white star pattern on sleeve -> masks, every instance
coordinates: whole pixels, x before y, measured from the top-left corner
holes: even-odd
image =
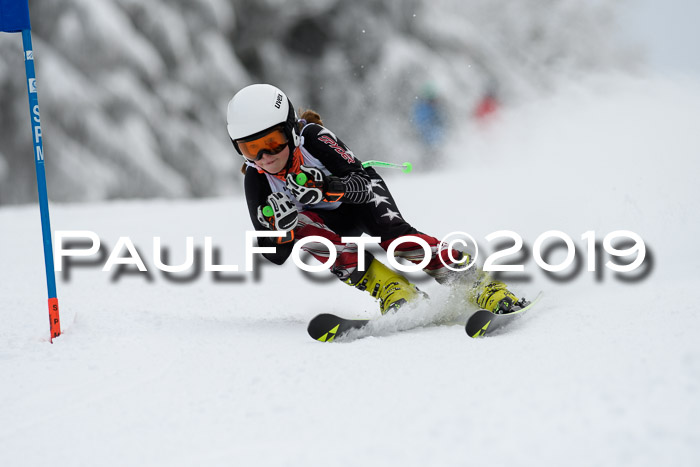
[[[384,187],[381,185],[382,181],[380,180],[372,179],[371,182],[371,188],[373,189],[378,187],[385,191],[386,191]]]
[[[389,217],[389,219],[390,221],[396,218],[402,219],[401,218],[398,212],[395,212],[389,209],[387,209],[387,212],[380,217]]]
[[[383,203],[391,204],[388,200],[388,197],[379,195],[378,194],[374,194],[374,198],[369,201],[374,202],[375,206],[376,207],[377,207]]]

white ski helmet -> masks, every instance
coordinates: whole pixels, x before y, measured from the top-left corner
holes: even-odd
[[[227,127],[229,135],[237,152],[243,155],[236,141],[242,139],[251,137],[259,133],[263,133],[273,127],[282,124],[289,143],[291,151],[300,144],[300,137],[297,130],[297,116],[291,102],[281,90],[269,84],[254,84],[246,87],[237,92],[228,104],[227,115]]]

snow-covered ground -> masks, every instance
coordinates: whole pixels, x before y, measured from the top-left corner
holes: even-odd
[[[198,201],[159,201],[51,206],[53,230],[91,230],[100,236],[108,254],[121,235],[132,238],[151,274],[127,274],[114,278],[97,264],[70,270],[70,279],[57,276],[64,334],[50,345],[38,208],[34,206],[0,208],[0,317],[0,465],[314,465],[700,465],[700,308],[695,299],[700,272],[697,176],[700,172],[700,85],[697,81],[601,77],[562,87],[553,97],[505,112],[487,128],[467,128],[429,171],[417,165],[411,176],[385,172],[405,218],[422,230],[440,236],[458,230],[470,233],[488,253],[487,233],[505,229],[519,233],[530,251],[537,236],[549,230],[562,230],[576,242],[581,269],[566,280],[554,281],[539,270],[530,253],[524,257],[526,281],[511,281],[516,292],[532,297],[539,289],[546,292],[541,304],[504,332],[479,340],[468,339],[461,326],[431,326],[366,338],[335,344],[316,343],[306,335],[306,321],[324,310],[350,316],[376,316],[378,307],[369,297],[322,274],[304,275],[293,265],[257,264],[258,275],[226,273],[229,280],[218,282],[205,271],[185,283],[173,283],[154,267],[152,240],[158,235],[172,252],[170,263],[183,262],[187,235],[201,248],[207,235],[222,252],[221,263],[244,265],[245,232],[250,226],[243,200],[235,198]],[[587,272],[584,232],[595,231],[598,241],[613,230],[630,230],[643,237],[648,249],[645,278],[625,283],[599,263],[602,274]],[[417,322],[439,309],[448,292],[422,278],[418,284],[432,295],[432,305],[412,311]],[[564,259],[559,249],[550,262]],[[363,159],[382,157],[358,154]]]

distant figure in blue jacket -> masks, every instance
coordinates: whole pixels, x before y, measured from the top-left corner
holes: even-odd
[[[441,102],[438,97],[434,85],[430,84],[426,84],[417,98],[414,108],[414,115],[413,122],[417,129],[423,143],[427,149],[435,151],[442,143],[445,136],[445,118]]]

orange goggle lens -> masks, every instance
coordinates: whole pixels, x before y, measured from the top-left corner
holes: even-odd
[[[239,140],[237,143],[243,155],[248,159],[252,161],[258,161],[266,154],[274,155],[280,153],[288,145],[288,140],[284,132],[281,128],[274,128],[268,132],[251,140]]]

